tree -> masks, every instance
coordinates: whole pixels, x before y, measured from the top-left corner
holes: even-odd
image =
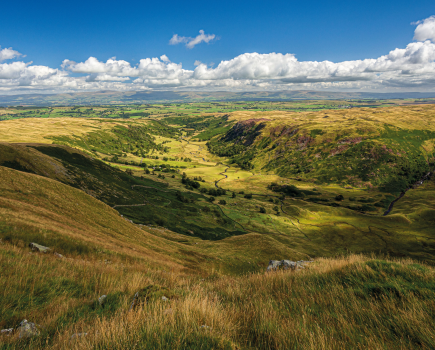
[[[232,194],[232,198],[236,198],[236,193],[234,191]]]
[[[279,212],[279,207],[278,206],[274,206],[273,209],[274,211]]]
[[[215,200],[215,197],[209,197],[209,201],[212,202],[216,201]]]
[[[252,199],[252,194],[248,194],[244,195],[244,198],[248,199]]]
[[[133,175],[133,171],[130,169],[126,169],[125,171],[128,175],[132,176]]]
[[[149,169],[145,169],[145,173],[148,174],[150,174],[150,170]]]
[[[219,204],[222,205],[226,205],[227,204],[225,200],[221,199],[220,201],[219,199]]]
[[[266,213],[266,209],[264,207],[260,207],[260,213]]]
[[[335,200],[340,201],[344,200],[344,199],[343,195],[339,194],[341,195],[337,195],[335,198]]]

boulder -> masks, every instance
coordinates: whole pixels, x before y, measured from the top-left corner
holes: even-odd
[[[29,246],[32,250],[33,251],[41,252],[42,253],[46,253],[50,251],[50,248],[40,245],[36,243],[30,243]]]
[[[39,335],[39,331],[34,323],[30,322],[29,323],[26,319],[21,322],[19,327],[18,328],[19,334],[19,338],[26,338]]]
[[[162,296],[162,300],[165,301],[169,301],[169,300],[166,296]]]
[[[98,300],[99,304],[102,306],[104,304],[107,297],[107,295],[102,295]]]
[[[0,330],[0,334],[3,335],[8,335],[12,334],[12,333],[14,329],[12,328],[8,329],[4,329]]]

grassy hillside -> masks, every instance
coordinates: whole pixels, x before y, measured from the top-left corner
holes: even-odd
[[[377,194],[365,191],[343,190],[336,186],[318,186],[315,191],[305,182],[287,180],[274,176],[252,176],[240,178],[241,173],[219,166],[186,170],[189,181],[199,177],[205,179],[197,190],[183,183],[185,178],[177,173],[162,179],[150,174],[146,175],[141,168],[131,170],[133,176],[89,157],[79,151],[64,146],[1,144],[0,165],[29,172],[51,178],[82,190],[109,205],[134,223],[156,228],[164,227],[185,237],[159,236],[191,244],[200,243],[201,248],[212,249],[217,246],[197,239],[219,240],[228,237],[241,235],[239,239],[234,238],[232,245],[254,250],[265,260],[256,259],[256,263],[262,266],[268,259],[269,245],[272,253],[280,247],[290,247],[299,254],[313,257],[332,256],[350,251],[357,253],[379,252],[396,256],[407,255],[428,261],[434,261],[434,232],[429,220],[435,207],[432,194],[433,180],[416,190],[408,191],[413,197],[404,196],[410,204],[399,212],[387,216],[367,215],[345,207],[346,203],[370,204]],[[273,181],[293,187],[302,193],[314,192],[315,196],[298,197],[286,196],[267,187]],[[254,271],[260,266],[243,267],[229,254],[225,254],[232,261],[229,265],[216,263],[216,269]],[[217,186],[214,182],[214,174],[218,174],[219,186],[227,189],[226,194],[217,196],[213,194]],[[344,198],[338,205],[334,198],[339,192]],[[248,231],[254,235],[253,247],[249,245]],[[232,251],[231,244],[221,243],[228,251]],[[245,189],[247,194],[240,194],[240,189]],[[326,201],[311,201],[315,197]],[[425,202],[422,208],[414,204]],[[249,193],[253,198],[244,198]],[[355,196],[356,202],[349,201]],[[222,176],[228,173],[228,179]],[[226,204],[219,204],[222,199]]]
[[[284,177],[297,177],[317,184],[326,183],[334,183],[346,186],[369,188],[378,188],[383,191],[399,193],[433,170],[435,165],[435,105],[381,108],[371,110],[362,108],[343,111],[326,111],[322,113],[234,113],[231,118],[239,122],[225,135],[208,142],[209,150],[217,155],[231,157],[233,162],[245,169],[275,173]]]
[[[239,227],[235,227],[235,223],[223,216],[219,207],[208,202],[206,197],[200,193],[190,192],[181,193],[176,189],[167,187],[167,182],[153,180],[149,178],[137,178],[115,168],[108,166],[104,162],[88,157],[84,153],[65,146],[35,144],[31,145],[4,144],[0,144],[0,165],[7,166],[14,169],[26,171],[51,178],[80,189],[111,206],[136,223],[164,226],[176,232],[212,239],[220,239],[226,237],[246,233]],[[209,224],[217,220],[219,225]]]
[[[0,122],[0,270],[0,329],[14,328],[13,333],[0,333],[0,349],[356,349],[434,349],[435,275],[435,177],[423,176],[433,170],[435,130],[433,105],[302,113],[245,111],[222,115],[160,117],[156,120],[110,120],[75,118],[10,120]],[[270,259],[312,260],[304,269],[264,273]],[[37,324],[39,335],[20,339],[17,327],[24,318]],[[31,252],[31,241],[51,248],[48,254]],[[408,186],[407,192],[391,205]]]
[[[335,259],[318,259],[303,271],[293,272],[279,272],[236,277],[216,276],[201,278],[191,275],[145,269],[138,263],[110,264],[84,259],[62,260],[48,255],[28,254],[24,249],[2,244],[0,248],[0,263],[3,270],[8,272],[1,281],[2,289],[0,303],[3,327],[14,327],[25,316],[29,321],[38,323],[39,336],[19,339],[19,332],[1,336],[0,349],[128,349],[132,348],[147,349],[325,349],[361,348],[380,349],[429,349],[435,346],[433,335],[435,304],[434,269],[410,260],[395,261],[357,256]],[[137,307],[128,312],[136,291],[140,292]],[[104,303],[100,305],[98,298],[103,294],[107,296]],[[170,300],[162,300],[163,295]]]

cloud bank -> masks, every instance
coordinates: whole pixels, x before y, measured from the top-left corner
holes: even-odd
[[[0,93],[14,93],[26,91],[54,92],[71,91],[86,91],[108,89],[114,90],[181,89],[190,90],[213,89],[241,91],[248,90],[324,89],[357,91],[435,91],[435,15],[415,23],[414,42],[409,43],[405,48],[397,48],[378,58],[338,62],[324,61],[299,61],[294,54],[270,53],[266,54],[252,53],[244,53],[230,60],[221,61],[215,68],[196,59],[193,70],[184,69],[181,63],[174,63],[165,54],[159,57],[141,59],[138,64],[133,65],[128,61],[111,58],[104,62],[92,56],[83,62],[75,62],[66,58],[58,69],[15,60],[23,55],[11,48],[0,50],[0,61],[13,60],[7,63],[0,63]],[[212,41],[215,35],[206,35],[202,30],[196,38],[190,38],[173,35],[172,44],[185,43],[187,47],[193,47],[199,43]]]

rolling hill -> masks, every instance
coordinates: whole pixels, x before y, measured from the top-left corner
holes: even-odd
[[[151,103],[156,102],[189,102],[212,101],[262,101],[311,100],[344,99],[392,99],[415,98],[431,98],[435,97],[435,93],[420,93],[416,92],[390,93],[350,92],[333,92],[302,90],[289,90],[285,91],[262,91],[242,92],[220,91],[209,92],[199,91],[131,91],[127,92],[109,91],[51,94],[0,95],[0,105],[5,106],[25,105],[32,106],[63,105],[85,105]]]
[[[153,119],[27,118],[0,122],[0,312],[0,349],[116,349],[120,348],[163,349],[303,349],[372,348],[429,349],[434,347],[435,201],[434,153],[434,105],[429,105],[304,112],[274,112],[248,111],[196,116],[159,116]],[[303,268],[265,273],[270,260],[304,260]],[[20,337],[23,318],[35,324],[35,334]],[[30,242],[50,248],[47,254],[31,250]]]

